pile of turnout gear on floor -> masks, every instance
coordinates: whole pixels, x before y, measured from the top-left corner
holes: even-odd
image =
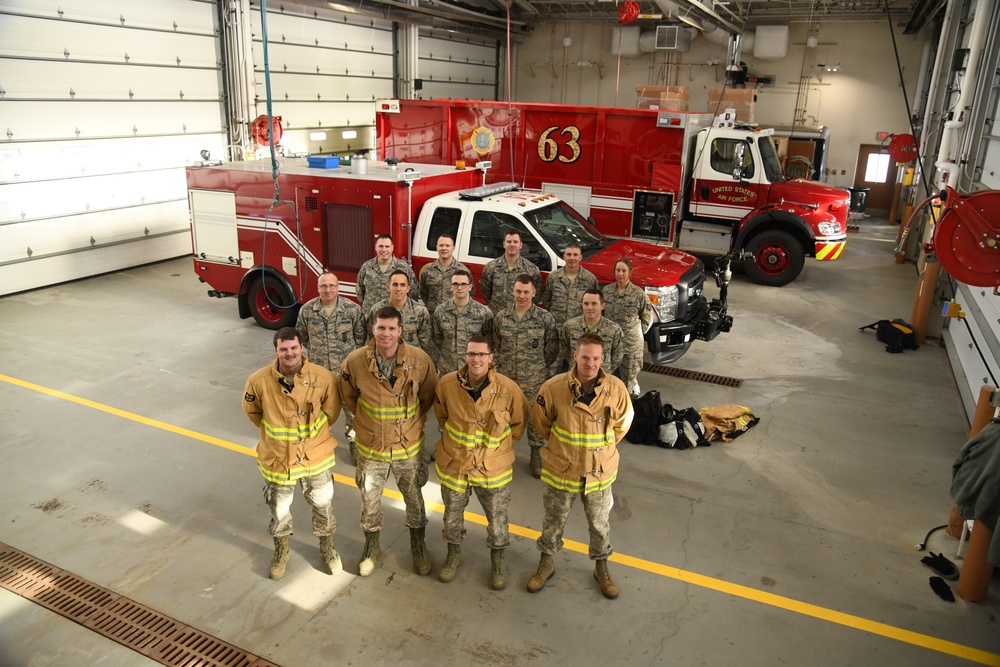
[[[633,444],[654,445],[664,448],[687,449],[699,446],[709,446],[714,439],[729,442],[746,432],[760,421],[748,407],[731,404],[697,410],[692,407],[678,409],[663,403],[658,391],[650,391],[632,402],[635,413],[633,422],[625,438]]]

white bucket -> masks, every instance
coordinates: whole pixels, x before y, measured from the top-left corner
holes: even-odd
[[[353,156],[351,159],[351,173],[357,175],[367,175],[367,167],[368,159],[362,156]]]

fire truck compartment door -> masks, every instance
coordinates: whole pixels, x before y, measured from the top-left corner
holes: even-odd
[[[222,191],[197,190],[193,189],[189,191],[194,255],[201,259],[232,264],[240,264],[240,254],[238,242],[236,220],[235,193]]]

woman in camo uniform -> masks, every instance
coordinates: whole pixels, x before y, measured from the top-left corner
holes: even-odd
[[[648,297],[643,289],[630,281],[633,271],[631,260],[622,257],[615,264],[616,283],[605,286],[602,290],[606,306],[604,314],[620,326],[624,334],[625,354],[617,374],[624,382],[626,387],[633,396],[637,396],[639,392],[637,377],[642,365],[645,333],[649,330],[653,319],[653,311]]]

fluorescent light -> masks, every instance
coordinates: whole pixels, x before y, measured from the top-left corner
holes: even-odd
[[[311,132],[309,135],[309,139],[312,141],[319,141],[326,140],[327,136],[326,132]]]
[[[342,139],[353,139],[357,138],[357,130],[343,130],[342,133]]]

